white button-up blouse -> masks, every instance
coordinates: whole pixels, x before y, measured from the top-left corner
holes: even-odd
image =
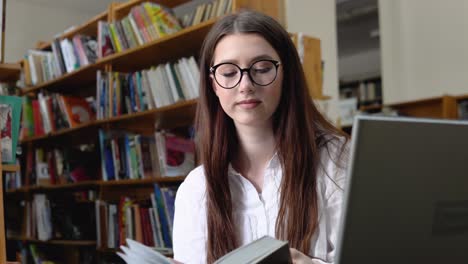
[[[275,224],[279,209],[279,189],[282,176],[282,169],[278,158],[275,154],[268,164],[265,173],[262,193],[258,193],[253,184],[229,166],[228,175],[233,204],[233,218],[238,229],[239,239],[242,246],[266,235],[275,237]],[[347,155],[342,155],[342,160],[337,160],[339,148],[330,142],[328,150],[323,148],[321,152],[321,166],[317,175],[318,226],[312,238],[309,255],[316,259],[316,263],[333,263],[334,259],[339,221],[341,214],[342,197],[346,171]],[[173,241],[174,259],[183,263],[206,263],[207,220],[206,215],[206,186],[203,166],[199,166],[189,174],[179,188],[175,202],[175,212],[173,230]]]

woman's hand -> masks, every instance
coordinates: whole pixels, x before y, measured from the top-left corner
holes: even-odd
[[[184,264],[180,262],[170,258],[169,260],[170,260],[172,264]]]
[[[313,259],[299,251],[293,248],[290,248],[290,250],[292,261],[293,264],[312,264],[317,263],[313,261]]]

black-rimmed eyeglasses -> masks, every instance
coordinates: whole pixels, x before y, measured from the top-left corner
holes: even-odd
[[[233,63],[227,62],[218,64],[210,68],[210,73],[212,73],[216,82],[223,88],[227,89],[231,89],[237,86],[241,81],[244,74],[242,73],[247,72],[249,76],[251,81],[255,84],[261,86],[266,86],[274,82],[277,76],[278,68],[281,64],[279,61],[273,60],[259,60],[252,63],[250,67],[242,69],[237,65]]]

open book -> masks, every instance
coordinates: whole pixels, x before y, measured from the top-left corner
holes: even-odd
[[[268,236],[265,236],[239,248],[234,250],[217,260],[215,264],[241,264],[274,263],[283,264],[291,263],[291,259],[288,242],[278,240]],[[171,264],[172,262],[162,254],[156,250],[133,240],[126,239],[128,247],[124,246],[121,246],[122,252],[116,253],[128,264]]]

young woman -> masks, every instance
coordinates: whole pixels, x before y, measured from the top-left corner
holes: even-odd
[[[346,136],[330,124],[319,112],[310,98],[303,70],[296,50],[287,32],[273,19],[257,12],[245,11],[225,17],[216,23],[206,38],[202,48],[200,63],[201,85],[196,121],[198,148],[202,165],[192,171],[179,188],[176,199],[173,238],[175,260],[184,263],[211,263],[232,250],[266,235],[289,241],[294,263],[333,263],[336,244],[337,229],[340,216],[346,161]]]

